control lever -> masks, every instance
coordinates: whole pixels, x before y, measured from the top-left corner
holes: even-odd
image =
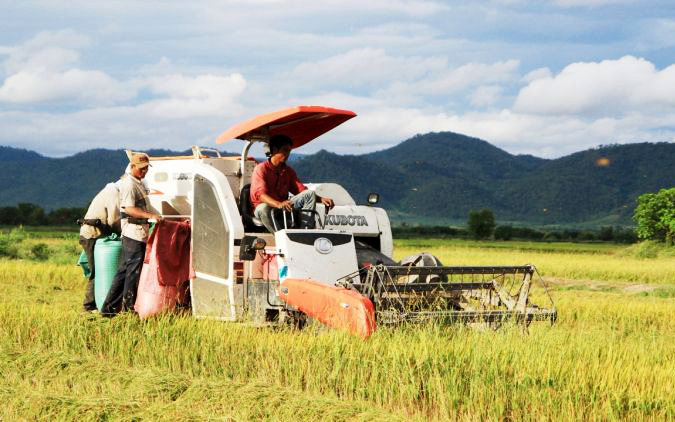
[[[322,224],[322,229],[325,229],[326,222],[327,220],[327,216],[329,212],[329,208],[328,206],[324,206],[324,211],[325,209],[324,216]]]

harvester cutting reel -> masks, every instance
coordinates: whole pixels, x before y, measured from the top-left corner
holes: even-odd
[[[346,278],[339,282],[342,286],[355,290],[370,299],[374,305],[378,325],[435,320],[486,325],[496,329],[504,322],[510,320],[522,323],[525,328],[533,321],[549,321],[553,324],[557,318],[557,311],[545,284],[533,265],[517,266],[469,267],[422,266],[408,265],[390,266],[379,264],[368,268],[358,277]],[[550,309],[544,309],[530,302],[529,295],[535,275],[547,295],[551,305]]]

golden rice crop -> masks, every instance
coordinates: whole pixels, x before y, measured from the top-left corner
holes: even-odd
[[[246,325],[194,319],[188,315],[169,315],[141,322],[133,314],[107,319],[79,313],[85,281],[76,266],[0,260],[0,376],[0,419],[130,420],[139,419],[199,420],[218,418],[240,420],[504,420],[675,419],[675,359],[675,299],[621,290],[554,289],[559,316],[556,325],[533,324],[526,335],[518,326],[507,326],[495,332],[460,326],[423,325],[378,330],[367,342],[337,331],[312,327],[306,330],[259,328]],[[438,244],[431,251],[449,265],[514,264],[535,263],[542,272],[553,277],[576,278],[567,268],[578,266],[577,260],[602,267],[582,254],[500,252]],[[628,281],[629,267],[605,273],[619,278],[597,278],[608,283],[614,279]],[[655,275],[653,282],[664,286],[668,281]],[[605,260],[595,253],[591,258]],[[550,261],[540,261],[549,254]]]
[[[622,255],[619,248],[612,253],[593,253],[575,252],[567,250],[551,251],[479,247],[475,242],[454,242],[450,245],[444,244],[443,240],[418,242],[397,242],[396,255],[399,259],[405,256],[420,252],[420,245],[424,246],[425,251],[430,252],[439,257],[443,264],[448,266],[463,265],[515,265],[534,264],[541,275],[565,279],[614,281],[638,283],[675,284],[675,259],[668,257],[649,259],[643,259]]]

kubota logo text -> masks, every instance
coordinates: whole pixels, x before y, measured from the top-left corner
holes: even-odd
[[[368,226],[368,222],[364,216],[356,215],[327,215],[325,225],[339,225],[362,226]]]

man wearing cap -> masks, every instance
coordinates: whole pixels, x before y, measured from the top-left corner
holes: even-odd
[[[130,174],[123,178],[120,188],[121,228],[122,232],[122,250],[124,261],[114,278],[110,290],[102,307],[101,313],[110,317],[121,311],[132,310],[135,303],[139,279],[144,258],[149,229],[148,219],[162,220],[162,216],[148,211],[147,193],[142,181],[146,174],[150,165],[148,156],[144,154],[134,154],[131,159]]]
[[[119,188],[122,180],[115,183],[108,183],[94,198],[88,208],[83,220],[80,230],[80,243],[85,252],[90,270],[90,274],[83,304],[83,310],[89,312],[96,311],[95,294],[94,287],[95,273],[94,250],[96,242],[99,238],[107,236],[113,233],[120,234],[121,230],[120,222],[119,199]]]
[[[271,137],[269,141],[270,157],[267,161],[257,165],[253,172],[251,181],[250,198],[256,216],[271,233],[275,232],[272,213],[273,209],[280,209],[290,212],[294,209],[307,210],[314,210],[316,202],[320,201],[325,207],[332,208],[334,204],[332,199],[319,196],[300,182],[293,168],[287,164],[293,145],[292,139],[285,135],[278,134]],[[313,229],[314,215],[301,214],[302,226]],[[289,200],[289,192],[295,195]]]

